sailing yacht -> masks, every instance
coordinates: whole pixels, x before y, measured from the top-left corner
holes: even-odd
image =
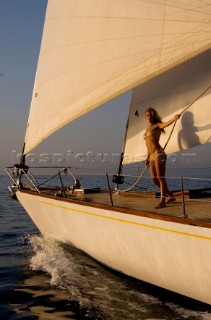
[[[166,145],[166,153],[171,154],[201,144],[210,143],[211,57],[211,5],[210,1],[168,0],[123,0],[119,1],[103,0],[48,0],[42,40],[21,162],[13,167],[6,169],[13,182],[10,188],[11,196],[16,197],[34,222],[44,237],[72,244],[103,264],[125,274],[211,305],[211,206],[209,201],[204,201],[197,206],[194,201],[189,201],[190,195],[184,192],[179,194],[183,206],[172,205],[159,210],[153,209],[154,195],[137,193],[118,189],[123,180],[122,174],[123,166],[132,163],[146,160],[146,149],[143,137],[145,126],[144,114],[147,107],[152,106],[158,111],[164,121],[179,112],[182,116],[173,129],[169,127],[161,142]],[[82,187],[70,168],[64,168],[63,172],[69,172],[76,183],[72,186],[64,186],[60,172],[61,188],[47,188],[39,184],[25,162],[25,156],[38,145],[60,128],[129,90],[133,90],[124,145],[118,172],[113,178],[117,185],[115,190],[86,189]],[[184,201],[188,201],[188,210],[185,210]],[[166,136],[170,136],[170,140],[166,141]],[[28,179],[29,183],[24,183],[24,179]]]

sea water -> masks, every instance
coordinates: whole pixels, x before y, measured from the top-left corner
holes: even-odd
[[[72,246],[44,239],[24,210],[17,201],[11,199],[8,192],[7,187],[10,183],[9,178],[1,175],[0,202],[0,219],[1,224],[0,235],[0,320],[33,319],[47,320],[78,319],[125,320],[135,319],[154,320],[175,319],[206,320],[211,319],[211,307],[166,291],[118,273],[106,268]],[[95,181],[103,185],[106,179],[97,177]],[[211,180],[204,180],[204,188],[211,185]],[[211,177],[207,172],[201,172],[205,179]],[[173,186],[175,179],[169,182]]]

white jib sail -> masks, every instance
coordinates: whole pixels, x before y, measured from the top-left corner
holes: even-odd
[[[211,22],[210,24],[211,5],[209,1],[193,0],[114,0],[49,0],[46,15],[39,59],[26,134],[25,141],[25,154],[31,150],[50,135],[70,122],[117,96],[143,83],[210,48]]]
[[[145,117],[145,111],[150,107],[154,108],[161,117],[163,122],[170,120],[176,114],[182,113],[182,117],[178,120],[165,150],[166,153],[172,153],[197,146],[203,144],[211,142],[211,116],[210,118],[211,109],[211,50],[208,51],[174,68],[142,85],[133,90],[131,105],[129,115],[129,123],[126,138],[124,159],[123,163],[126,164],[145,160],[147,151],[144,136],[148,123]],[[168,140],[173,124],[165,129],[165,134],[161,134],[160,144],[163,148]]]

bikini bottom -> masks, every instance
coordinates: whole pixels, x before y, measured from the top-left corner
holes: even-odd
[[[160,149],[157,153],[157,151],[152,154],[151,155],[149,160],[151,161],[155,161],[159,156],[159,161],[163,162],[166,161],[166,155],[163,149]]]

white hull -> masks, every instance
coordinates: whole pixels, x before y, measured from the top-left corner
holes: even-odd
[[[45,237],[51,237],[63,242],[69,242],[104,264],[125,274],[200,301],[211,304],[211,229],[202,227],[130,214],[114,210],[110,207],[75,202],[70,200],[66,201],[60,198],[53,199],[52,197],[42,196],[21,191],[17,191],[17,197],[36,225]]]

